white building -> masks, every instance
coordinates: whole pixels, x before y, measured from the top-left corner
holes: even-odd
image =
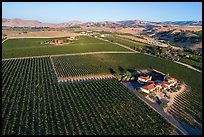
[[[144,86],[143,85],[140,89],[144,92],[148,94],[154,90],[155,89],[155,85],[156,84],[152,83],[151,84]]]
[[[100,34],[100,37],[104,37],[106,36],[102,34],[101,36]]]
[[[137,81],[140,83],[145,83],[149,81],[151,81],[151,78],[153,77],[149,76],[144,77],[146,76],[139,76]]]
[[[170,89],[171,84],[169,82],[165,81],[164,80],[161,84],[161,85],[164,90],[169,89]]]

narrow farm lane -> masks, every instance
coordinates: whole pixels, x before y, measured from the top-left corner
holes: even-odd
[[[164,112],[164,110],[157,104],[152,102],[146,98],[141,94],[135,91],[135,90],[130,83],[131,82],[126,82],[128,83],[124,83],[122,84],[126,87],[136,95],[138,96],[136,97],[138,97],[148,105],[162,116],[174,126],[183,134],[186,135],[188,135],[188,132],[184,129],[183,128],[179,123],[177,120],[176,120],[171,116]]]
[[[110,43],[119,45],[120,46],[130,50],[136,53],[142,53],[137,51],[136,51],[126,46],[115,42],[111,42],[108,40],[106,40],[102,38],[98,38],[98,39],[103,40]],[[187,64],[175,61],[173,62],[180,64],[189,68],[196,71],[201,72],[202,72],[202,71],[191,66]],[[156,57],[156,56],[150,54],[144,53],[144,54],[149,56]]]
[[[81,53],[67,54],[51,55],[38,56],[24,57],[13,58],[3,59],[1,60],[6,60],[17,59],[32,58],[48,57],[53,56],[61,56],[76,55],[85,55],[86,53],[89,54],[95,54],[108,53],[112,53],[110,52],[87,52],[85,53]],[[137,51],[136,51],[130,48],[129,47],[122,44],[117,43],[115,42],[111,42],[108,40],[106,40],[102,38],[96,38],[113,44],[114,44],[118,45],[122,47],[132,51],[131,54],[132,52],[137,53],[142,53]],[[187,64],[175,61],[174,62],[176,63],[187,67],[193,70],[200,72],[202,72],[202,71],[191,66]],[[21,38],[55,38],[53,37],[18,37]],[[156,57],[156,56],[145,53],[143,53],[149,56]],[[117,52],[111,52],[114,53],[129,53],[127,52],[119,52],[115,51]],[[7,40],[9,39],[5,39],[5,40],[1,42],[3,43]],[[11,39],[19,39],[17,38],[8,38]]]
[[[52,56],[50,57],[65,56],[69,56],[82,55],[97,54],[122,54],[120,53],[127,54],[134,54],[134,52],[126,51],[128,52],[123,51],[125,52],[121,51],[104,51],[102,52],[90,52],[78,53],[64,54],[50,55],[37,56],[25,57],[12,58],[2,59],[3,60],[8,60],[19,59],[34,58],[38,58],[49,57]]]
[[[132,49],[127,46],[125,46],[125,45],[114,42],[110,42],[109,40],[106,40],[102,38],[98,38],[97,36],[97,39],[105,41],[110,43],[115,44],[127,49],[132,51],[136,53],[140,53],[139,52]]]
[[[174,62],[182,65],[194,70],[199,72],[203,72],[202,71],[191,66],[187,64],[180,62],[174,61]]]

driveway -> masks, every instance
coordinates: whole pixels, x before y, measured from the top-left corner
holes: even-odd
[[[162,116],[168,121],[175,127],[184,135],[189,135],[187,131],[181,126],[177,120],[176,120],[171,116],[164,112],[164,110],[156,103],[152,102],[146,98],[141,94],[140,93],[135,91],[135,90],[131,84],[132,83],[128,82],[126,83],[122,83],[122,84],[134,93],[138,97],[148,105]]]

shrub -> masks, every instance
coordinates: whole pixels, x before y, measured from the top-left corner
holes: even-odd
[[[141,93],[144,97],[147,97],[148,94],[144,92],[140,89],[136,90]]]
[[[152,99],[152,100],[156,102],[158,99],[154,96]]]
[[[159,105],[163,108],[164,108],[168,107],[167,103],[162,103]]]

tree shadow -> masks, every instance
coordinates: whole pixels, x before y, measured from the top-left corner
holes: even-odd
[[[119,72],[123,74],[125,71],[125,69],[120,66],[118,66],[118,70],[121,71]]]
[[[132,73],[135,72],[138,72],[134,69],[128,69],[126,70]]]
[[[112,69],[114,68],[109,68],[110,73],[113,74],[117,72]]]
[[[132,76],[138,76],[139,74],[137,70],[133,69],[128,69],[126,70],[130,72]]]

